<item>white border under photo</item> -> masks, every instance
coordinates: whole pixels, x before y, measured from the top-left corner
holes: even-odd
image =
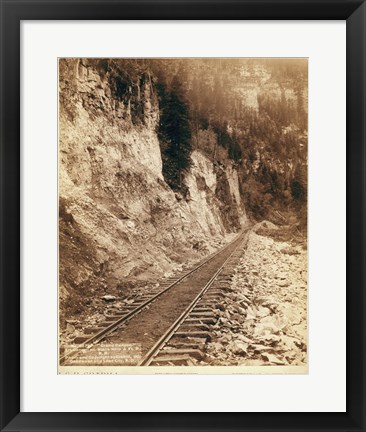
[[[345,22],[116,22],[100,23],[56,22],[22,22],[22,230],[23,234],[22,255],[22,411],[176,411],[178,406],[185,411],[345,411],[345,141]],[[167,376],[110,375],[106,376],[57,375],[57,57],[309,57],[309,342],[309,374],[304,376],[267,375]],[[120,396],[120,386],[128,390],[128,397]],[[340,248],[331,248],[335,234]],[[224,395],[225,407],[222,401],[217,395]],[[34,313],[41,308],[42,314]]]

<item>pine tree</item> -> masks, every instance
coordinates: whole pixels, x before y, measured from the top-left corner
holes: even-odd
[[[172,80],[170,91],[165,93],[161,99],[161,114],[159,130],[159,137],[165,142],[164,161],[164,172],[170,185],[174,189],[181,188],[182,184],[182,175],[184,170],[189,167],[190,163],[191,141],[191,130],[189,110],[188,104],[185,100],[184,87],[177,75]]]

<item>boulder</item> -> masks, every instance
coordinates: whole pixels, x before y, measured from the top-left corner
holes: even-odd
[[[236,341],[231,342],[228,347],[231,352],[237,355],[245,355],[247,354],[248,346],[250,346],[246,343],[238,340],[234,340]]]
[[[117,299],[116,296],[110,295],[105,295],[102,297],[100,298],[106,302],[113,302]]]

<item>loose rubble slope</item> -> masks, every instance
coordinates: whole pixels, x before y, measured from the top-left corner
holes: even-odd
[[[272,365],[303,365],[307,363],[307,253],[303,237],[293,238],[291,229],[284,227],[278,228],[267,221],[256,225],[250,233],[246,252],[240,261],[222,306],[212,342],[208,345],[206,363],[214,365],[243,365],[249,366]],[[287,236],[289,241],[279,241]]]

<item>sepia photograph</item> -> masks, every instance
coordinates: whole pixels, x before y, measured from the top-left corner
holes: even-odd
[[[58,58],[58,370],[59,374],[128,373],[307,373],[308,365],[308,58]]]

